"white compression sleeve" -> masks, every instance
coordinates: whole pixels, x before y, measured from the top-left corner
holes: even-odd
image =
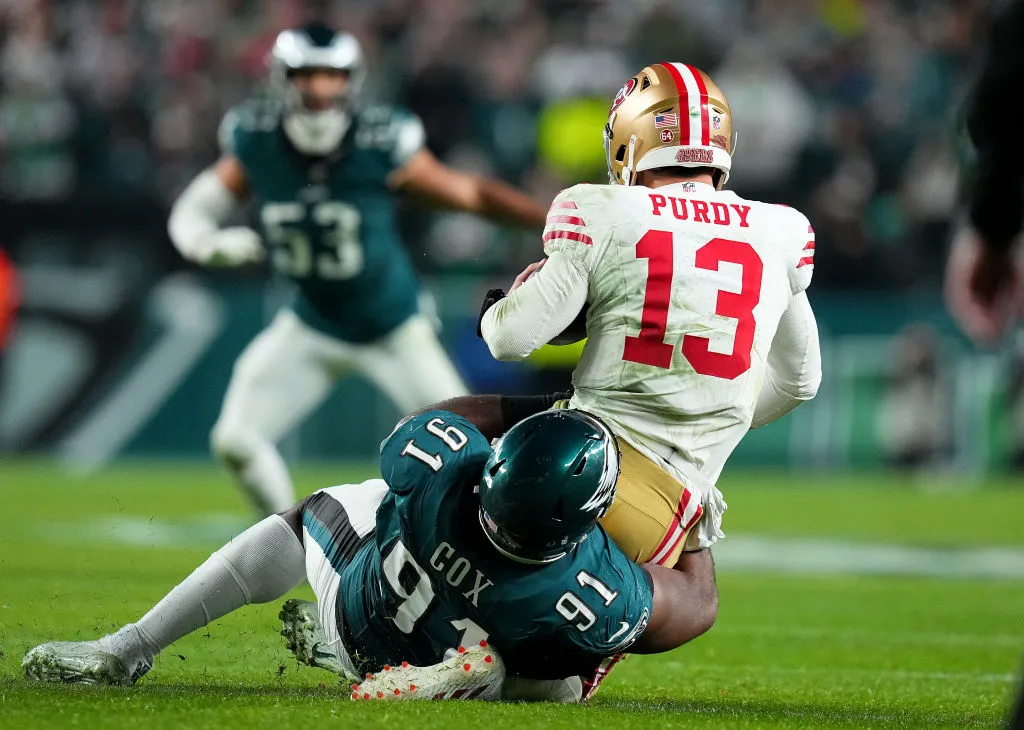
[[[218,550],[162,599],[140,620],[101,640],[108,642],[110,651],[122,657],[142,650],[150,663],[157,653],[185,635],[247,604],[267,602],[279,598],[302,583],[306,576],[304,548],[292,529],[280,515],[272,515],[249,528]]]
[[[558,335],[572,323],[585,305],[588,292],[588,276],[583,266],[560,251],[551,252],[546,264],[516,290],[496,303],[485,313],[481,323],[481,332],[493,356],[499,360],[521,360]]]
[[[765,378],[755,409],[751,428],[758,428],[779,418],[792,410],[801,403],[814,397],[821,380],[821,358],[817,325],[805,291],[794,296],[781,319],[769,353]]]
[[[168,221],[168,233],[175,247],[188,259],[201,261],[208,253],[209,242],[212,235],[239,210],[241,203],[211,168],[196,177],[186,188],[174,203]]]

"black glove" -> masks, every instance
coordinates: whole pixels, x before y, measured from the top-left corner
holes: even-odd
[[[487,291],[483,300],[478,318],[476,333],[478,337],[483,338],[481,329],[482,319],[488,309],[506,296],[504,290],[500,289],[492,289]]]

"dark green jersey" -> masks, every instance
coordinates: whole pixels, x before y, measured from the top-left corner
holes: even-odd
[[[389,107],[372,107],[358,111],[336,154],[327,158],[310,158],[294,150],[282,128],[281,105],[271,100],[252,100],[230,110],[221,126],[221,142],[226,154],[234,154],[244,167],[274,269],[294,281],[299,289],[295,310],[305,322],[333,336],[352,342],[368,342],[383,336],[417,311],[418,284],[397,232],[394,193],[386,186],[387,175],[407,162],[423,145],[423,127],[412,114]]]
[[[447,649],[488,640],[500,651],[510,673],[539,678],[557,678],[591,673],[602,658],[612,656],[630,645],[646,627],[654,600],[649,575],[626,558],[599,526],[569,555],[548,565],[527,565],[509,559],[493,548],[480,526],[475,488],[491,450],[487,439],[465,419],[445,411],[431,411],[407,420],[382,444],[380,466],[390,491],[377,510],[375,539],[365,544],[342,574],[338,602],[350,655],[365,660],[362,670],[405,660],[421,665],[441,662]]]

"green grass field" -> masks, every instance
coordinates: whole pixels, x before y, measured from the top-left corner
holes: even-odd
[[[729,475],[721,485],[730,505],[725,527],[729,537],[718,552],[721,609],[715,629],[689,646],[661,656],[631,658],[618,667],[590,705],[574,707],[473,703],[354,704],[328,673],[295,665],[277,634],[279,603],[247,607],[169,648],[137,688],[42,686],[22,679],[19,663],[25,650],[45,640],[93,638],[139,616],[247,520],[246,506],[212,465],[129,463],[87,478],[71,478],[45,462],[0,462],[0,728],[206,728],[309,727],[319,722],[347,728],[550,727],[810,728],[815,727],[933,728],[999,727],[1006,713],[1024,653],[1024,483],[996,483],[965,492],[950,478],[928,489],[886,476],[832,477],[742,473]],[[372,475],[369,467],[307,467],[297,474],[304,491]]]

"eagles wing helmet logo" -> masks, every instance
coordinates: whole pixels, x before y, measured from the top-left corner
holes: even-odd
[[[598,509],[600,510],[599,518],[606,514],[615,496],[619,470],[619,457],[617,449],[611,448],[605,463],[601,481],[594,493],[587,502],[580,507],[580,511],[586,512]]]

